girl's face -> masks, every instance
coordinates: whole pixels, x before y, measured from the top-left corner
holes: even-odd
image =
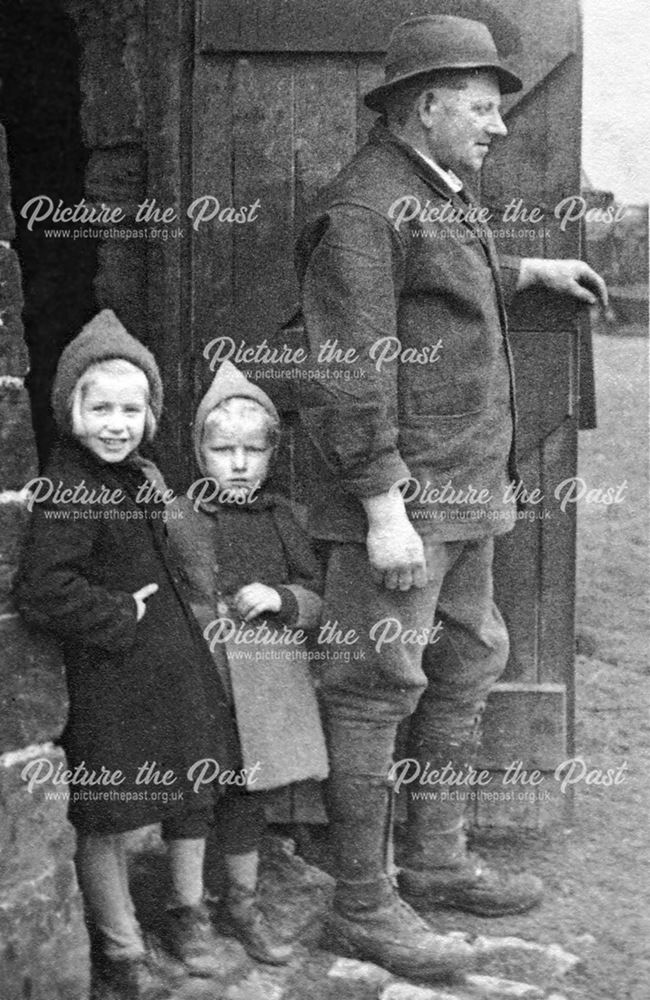
[[[217,482],[220,490],[228,489],[234,496],[244,498],[255,487],[260,487],[267,477],[273,449],[268,443],[267,421],[262,413],[248,412],[231,419],[225,413],[218,421],[207,426],[202,446],[202,451],[205,473]]]
[[[147,404],[147,382],[144,373],[112,375],[98,371],[87,387],[81,402],[80,411],[82,432],[78,437],[100,459],[109,463],[120,463],[139,446],[144,435]]]

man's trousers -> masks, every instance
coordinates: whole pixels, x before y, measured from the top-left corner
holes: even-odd
[[[321,685],[332,780],[348,775],[387,781],[394,759],[398,729],[400,723],[400,755],[417,761],[421,772],[447,768],[447,776],[457,775],[461,795],[447,798],[426,796],[426,829],[451,834],[462,826],[466,769],[475,763],[482,715],[490,688],[503,672],[508,654],[508,632],[493,599],[493,537],[464,541],[426,543],[428,582],[425,587],[404,592],[388,590],[373,581],[364,544],[335,543],[330,550],[324,602],[324,619],[337,634],[357,639],[350,645],[331,643]],[[413,792],[422,787],[415,781],[401,789],[409,795],[409,817],[422,814],[421,806],[413,807]],[[423,790],[449,790],[450,784],[432,785]],[[417,851],[415,829],[412,850]]]

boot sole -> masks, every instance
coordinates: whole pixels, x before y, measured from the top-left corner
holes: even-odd
[[[278,967],[288,965],[294,957],[293,949],[286,957],[271,957],[268,953],[259,951],[245,940],[232,920],[226,913],[218,913],[211,916],[213,926],[218,933],[224,936],[238,941],[244,949],[248,955],[256,961],[261,963]]]
[[[406,888],[402,883],[401,891],[404,898],[412,905],[418,909],[423,909],[427,911],[439,909],[452,909],[488,918],[494,918],[525,913],[540,904],[541,898],[501,907],[485,905],[473,901],[456,899],[441,892],[437,892],[434,888],[418,892]]]
[[[375,952],[349,940],[340,929],[326,924],[323,929],[320,941],[320,948],[346,957],[372,962],[393,973],[410,979],[419,978],[447,982],[458,982],[464,980],[466,972],[471,971],[471,963],[469,959],[464,970],[439,960],[427,962],[414,960],[412,953],[402,957],[391,958],[384,955],[378,956]]]

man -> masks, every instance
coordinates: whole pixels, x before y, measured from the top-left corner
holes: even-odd
[[[438,935],[400,898],[389,874],[391,776],[398,725],[407,719],[404,757],[463,779],[476,759],[480,720],[489,690],[504,669],[508,653],[508,632],[492,598],[493,536],[510,530],[516,516],[506,490],[515,476],[514,390],[504,302],[510,295],[537,282],[588,303],[607,298],[603,280],[581,261],[498,260],[484,220],[458,176],[478,173],[494,139],[507,134],[499,110],[501,92],[519,91],[522,82],[501,64],[493,40],[484,24],[456,17],[428,15],[399,24],[390,40],[385,84],[366,95],[366,104],[383,115],[366,144],[323,194],[298,243],[297,254],[306,330],[314,360],[324,343],[336,344],[340,361],[363,368],[364,378],[318,378],[318,388],[299,384],[301,421],[331,478],[312,513],[314,534],[330,543],[324,618],[355,639],[355,658],[331,658],[322,687],[331,769],[327,801],[339,879],[327,932],[330,946],[365,957],[409,976],[454,974],[468,968],[473,954],[465,941]],[[488,916],[523,912],[541,899],[542,885],[535,876],[496,874],[466,850],[462,794],[441,801],[410,796],[400,887],[405,896],[428,909],[448,905]]]

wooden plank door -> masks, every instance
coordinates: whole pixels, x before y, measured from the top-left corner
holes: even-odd
[[[181,483],[191,475],[189,424],[194,405],[211,380],[218,353],[232,344],[271,342],[299,299],[292,261],[293,243],[311,197],[341,168],[365,138],[374,118],[363,105],[362,95],[382,79],[383,54],[392,25],[410,14],[439,12],[481,17],[489,23],[500,49],[527,84],[506,106],[510,138],[493,152],[483,179],[482,196],[497,221],[514,197],[527,208],[540,207],[550,218],[533,236],[496,234],[503,252],[537,256],[579,256],[579,233],[575,226],[563,232],[551,215],[556,202],[579,189],[580,32],[576,0],[454,0],[331,0],[326,6],[303,0],[197,0],[196,7],[171,0],[174,18],[151,15],[152,84],[149,115],[151,183],[158,182],[181,209],[195,202],[216,212],[211,220],[187,226],[186,239],[176,247],[159,247],[151,261],[152,336],[165,344],[165,379],[170,386],[171,412],[166,441]],[[496,567],[496,593],[510,629],[512,649],[506,675],[490,702],[486,722],[484,761],[498,773],[520,758],[525,766],[551,770],[570,751],[573,704],[573,644],[575,515],[561,510],[554,492],[558,483],[575,473],[580,362],[577,318],[574,308],[540,295],[523,296],[511,319],[521,417],[520,460],[527,488],[543,493],[539,520],[520,522],[512,534],[499,540]],[[528,802],[507,812],[482,803],[477,816],[481,822],[538,822],[540,809]]]

